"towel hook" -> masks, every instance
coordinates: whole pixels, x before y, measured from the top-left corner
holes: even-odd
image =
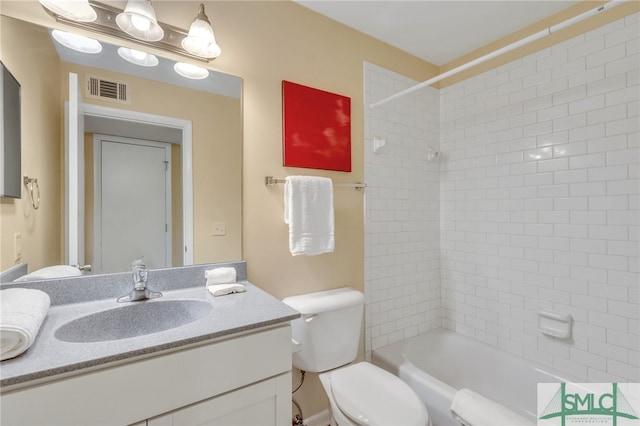
[[[40,206],[40,191],[38,182],[37,178],[31,178],[25,175],[23,178],[24,185],[28,188],[30,196],[31,203],[33,207],[36,211]],[[36,191],[34,195],[34,193],[34,186]]]

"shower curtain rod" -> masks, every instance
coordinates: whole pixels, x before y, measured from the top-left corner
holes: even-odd
[[[537,40],[558,31],[584,20],[601,12],[610,9],[623,3],[629,0],[613,0],[598,7],[582,13],[574,17],[540,31],[471,61],[404,90],[369,105],[371,109],[378,107],[390,101],[408,94],[452,76],[467,69],[487,61],[508,52]]]

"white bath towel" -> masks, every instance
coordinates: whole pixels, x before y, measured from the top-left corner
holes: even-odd
[[[32,345],[45,318],[50,305],[50,298],[45,292],[33,289],[15,288],[0,291],[0,361],[18,356],[25,351]]]
[[[460,389],[454,396],[450,409],[453,416],[464,425],[469,426],[508,426],[533,425],[534,423],[500,404],[469,389]]]
[[[220,267],[210,270],[206,270],[205,273],[206,285],[225,284],[236,283],[237,276],[235,268],[231,267]]]
[[[292,255],[316,255],[333,252],[335,243],[334,232],[333,185],[331,179],[321,177],[301,176],[290,176],[285,179],[284,196],[284,222],[289,225],[289,248]]]
[[[231,284],[215,284],[207,286],[208,291],[212,293],[215,296],[220,296],[237,293],[241,293],[246,291],[244,285],[239,283],[235,283]]]

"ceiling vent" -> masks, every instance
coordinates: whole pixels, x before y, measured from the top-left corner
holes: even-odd
[[[89,76],[87,78],[87,97],[91,98],[120,103],[130,104],[130,99],[129,88],[127,83],[120,81],[107,80],[96,76]]]

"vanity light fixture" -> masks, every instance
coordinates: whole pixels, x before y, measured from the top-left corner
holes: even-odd
[[[86,31],[96,32],[129,41],[149,47],[159,49],[204,62],[208,62],[220,55],[221,49],[216,43],[213,31],[204,12],[204,5],[200,6],[199,12],[192,25],[193,35],[181,28],[157,21],[154,9],[149,0],[128,0],[125,10],[92,0],[39,0],[44,2],[67,3],[88,2],[89,7],[97,14],[97,18],[91,22],[85,22],[76,20],[71,17],[60,14],[47,7],[43,9],[58,22],[68,26],[79,28]],[[203,38],[197,34],[205,34],[203,41],[198,39]],[[185,38],[190,39],[184,43],[184,48],[182,42]]]
[[[147,67],[152,67],[157,66],[159,62],[158,58],[154,55],[144,52],[133,49],[123,47],[119,47],[117,52],[119,56],[127,61],[136,65]]]
[[[198,10],[198,14],[191,24],[188,34],[182,41],[182,47],[189,52],[195,55],[207,58],[217,58],[221,53],[221,49],[216,42],[213,29],[204,9],[204,4],[201,3]]]
[[[74,21],[81,22],[91,22],[96,20],[97,16],[96,12],[90,5],[88,0],[38,0],[41,5],[55,14]]]
[[[79,52],[91,54],[95,54],[102,51],[102,45],[97,40],[71,33],[62,31],[56,29],[52,31],[52,37],[59,43],[66,47]]]
[[[208,77],[209,73],[207,69],[201,67],[186,63],[181,62],[177,62],[174,66],[174,71],[183,77],[191,79],[204,79]]]
[[[155,11],[150,0],[129,0],[124,11],[116,16],[116,23],[120,29],[131,36],[139,40],[146,41],[160,41],[164,36],[164,32],[157,22]]]

